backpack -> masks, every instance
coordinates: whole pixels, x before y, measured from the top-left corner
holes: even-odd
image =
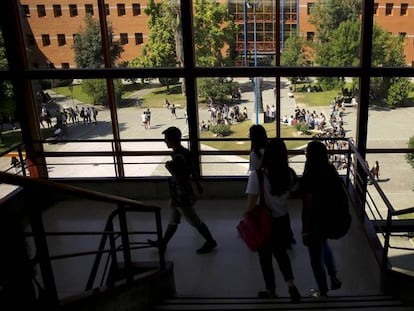
[[[318,224],[319,231],[322,237],[329,239],[338,239],[344,237],[349,230],[351,222],[351,216],[349,210],[349,205],[348,196],[343,183],[340,177],[336,174],[336,182],[333,182],[329,190],[331,194],[327,194],[325,198],[325,202],[319,206]]]

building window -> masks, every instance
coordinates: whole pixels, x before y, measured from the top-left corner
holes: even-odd
[[[400,14],[402,16],[407,16],[408,8],[408,4],[406,3],[401,3]]]
[[[310,15],[315,4],[316,3],[310,2],[308,3],[307,4],[307,15]]]
[[[117,4],[117,8],[118,16],[124,16],[126,13],[125,8],[125,4]]]
[[[141,15],[141,9],[140,4],[134,3],[132,4],[133,16]]]
[[[58,17],[62,16],[62,12],[61,5],[53,5],[53,7],[54,17]]]
[[[374,15],[378,15],[378,10],[379,4],[378,3],[374,3]]]
[[[307,41],[313,41],[314,40],[314,36],[315,36],[314,32],[307,32]]]
[[[58,41],[58,45],[61,46],[66,45],[66,41],[65,34],[58,34],[57,37]]]
[[[30,9],[28,5],[22,5],[23,10],[24,14],[26,17],[30,17]]]
[[[71,4],[73,5],[69,5],[70,16],[73,17],[79,16],[78,15],[77,5]]]
[[[407,34],[406,32],[399,32],[399,36],[401,39],[405,39]]]
[[[94,15],[93,5],[91,4],[85,4],[85,13],[90,15]]]
[[[143,34],[141,33],[135,33],[135,44],[138,45],[143,43]]]
[[[37,5],[38,18],[39,17],[45,17],[46,15],[46,10],[44,5]]]
[[[108,16],[110,15],[110,11],[109,4],[105,4],[105,15]]]
[[[62,69],[69,69],[70,68],[69,63],[62,63],[61,66]]]
[[[128,34],[126,33],[121,33],[120,36],[120,41],[121,45],[125,45],[128,44]]]
[[[34,46],[36,43],[35,38],[33,34],[28,34],[26,38],[27,38],[27,44],[30,46]]]
[[[43,34],[41,35],[42,39],[42,42],[43,46],[49,46],[50,44],[50,36],[47,34]]]
[[[386,3],[386,11],[385,15],[387,16],[391,16],[392,14],[393,8],[393,4],[391,3]]]

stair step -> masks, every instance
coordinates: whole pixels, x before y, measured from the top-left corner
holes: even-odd
[[[168,299],[153,307],[153,311],[171,310],[175,311],[208,310],[212,310],[216,311],[221,310],[225,311],[234,310],[326,310],[324,311],[345,309],[350,310],[357,310],[372,311],[376,310],[385,311],[404,311],[413,310],[413,307],[404,306],[401,302],[388,296],[380,296],[375,295],[371,296],[334,296],[324,300],[316,300],[310,297],[304,297],[300,303],[291,303],[289,298],[284,297],[271,300],[267,299],[251,298],[179,298]]]

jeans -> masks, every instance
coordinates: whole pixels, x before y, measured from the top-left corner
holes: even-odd
[[[337,270],[335,261],[331,247],[329,245],[327,240],[322,238],[315,238],[308,244],[308,250],[312,269],[321,295],[327,295],[328,289],[326,270],[330,276],[336,275]]]

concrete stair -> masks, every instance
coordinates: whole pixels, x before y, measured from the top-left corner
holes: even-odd
[[[329,297],[323,300],[317,300],[310,297],[302,298],[301,303],[291,303],[289,298],[284,297],[273,299],[243,298],[174,298],[165,300],[153,307],[152,311],[191,311],[212,310],[217,311],[221,310],[226,311],[230,311],[243,310],[247,311],[260,310],[322,310],[326,311],[335,310],[353,310],[376,311],[413,311],[414,307],[404,305],[399,301],[389,296],[376,295],[370,296],[339,296]]]

